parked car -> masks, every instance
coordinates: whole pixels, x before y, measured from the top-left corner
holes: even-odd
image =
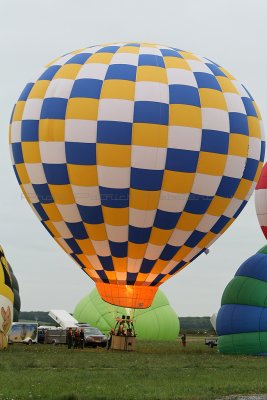
[[[92,327],[86,327],[82,329],[84,329],[85,341],[85,346],[90,346],[95,347],[99,346],[102,347],[106,347],[107,343],[107,336],[101,332],[98,328]]]
[[[37,332],[38,324],[36,323],[30,323],[16,322],[12,324],[11,330],[8,336],[8,340],[9,344],[16,343],[24,343],[30,345],[34,343],[37,343]]]

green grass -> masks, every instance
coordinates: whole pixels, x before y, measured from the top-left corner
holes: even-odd
[[[202,400],[217,399],[227,395],[242,394],[267,393],[267,368],[266,357],[224,356],[217,353],[216,349],[208,349],[203,338],[189,341],[186,348],[182,348],[180,342],[138,342],[136,352],[109,351],[102,349],[68,350],[65,346],[39,345],[28,346],[24,345],[11,345],[8,350],[0,353],[0,400],[46,399],[57,400],[174,400],[182,399],[193,400]]]

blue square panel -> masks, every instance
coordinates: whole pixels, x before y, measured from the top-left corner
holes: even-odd
[[[117,242],[109,241],[110,250],[112,255],[112,256],[116,257],[121,258],[127,257],[128,247],[128,242]]]
[[[208,73],[200,72],[195,72],[194,74],[199,88],[205,88],[214,89],[220,91],[221,91],[221,88],[217,80],[214,75]]]
[[[104,270],[109,271],[114,271],[114,267],[112,257],[110,256],[98,256],[99,259],[102,266]]]
[[[102,80],[94,79],[76,79],[74,83],[70,96],[70,98],[90,98],[99,99],[100,97],[101,90],[103,81]]]
[[[197,88],[191,86],[176,84],[172,85],[169,85],[170,103],[171,104],[182,104],[195,106],[200,107],[200,101],[199,92]]]
[[[132,142],[132,124],[127,122],[111,121],[98,121],[97,126],[97,143],[118,144],[125,144],[130,145]]]
[[[139,56],[138,65],[141,66],[152,66],[165,68],[165,65],[161,56],[149,54],[142,54]]]
[[[25,142],[30,141],[28,142],[38,141],[39,137],[38,135],[39,125],[39,121],[37,120],[22,120],[21,129],[21,141],[23,142]]]
[[[40,203],[45,204],[53,203],[54,201],[53,197],[50,191],[48,184],[34,184],[32,185],[35,193],[33,193],[33,195],[36,194]]]
[[[130,181],[131,188],[140,190],[157,191],[161,189],[164,171],[162,170],[157,170],[141,169],[132,167],[131,170],[131,183]]]
[[[104,206],[114,208],[125,208],[129,206],[129,188],[122,189],[116,188],[108,188],[100,186],[99,188],[100,192],[101,200],[101,204]]]
[[[199,156],[199,152],[195,151],[188,150],[176,149],[168,148],[167,152],[166,167],[167,170],[175,171],[180,172],[195,172],[197,168],[197,165]]]
[[[148,101],[136,101],[134,105],[134,122],[139,123],[146,123],[155,124],[168,125],[169,117],[169,105],[164,103]]]
[[[205,196],[197,194],[191,193],[190,193],[189,197],[185,206],[184,211],[194,214],[204,214],[207,210],[213,198],[213,196]]]
[[[231,133],[240,133],[238,134],[248,135],[249,133],[248,122],[247,117],[245,114],[234,112],[229,112],[230,130]]]
[[[91,224],[100,224],[104,222],[103,220],[102,207],[100,206],[85,206],[77,204],[78,209],[81,217],[81,219],[84,223]]]
[[[66,111],[68,100],[63,98],[45,98],[43,102],[41,112],[40,119],[59,119],[63,120],[65,119]]]
[[[204,129],[203,128],[202,132],[201,151],[213,153],[224,154],[228,154],[229,140],[229,133],[221,131],[208,130]]]
[[[22,147],[21,143],[12,143],[11,146],[13,156],[15,164],[25,163],[24,162],[22,151]]]
[[[74,223],[66,222],[66,224],[71,233],[76,240],[81,240],[88,239],[88,235],[86,231],[82,222],[78,222]]]
[[[216,193],[216,195],[226,198],[232,198],[234,195],[239,185],[240,181],[240,179],[224,176],[223,176],[220,183],[219,187]]]
[[[66,157],[67,163],[79,165],[96,165],[96,144],[94,143],[84,143],[67,142],[65,143]]]
[[[137,67],[133,65],[123,64],[113,64],[109,66],[109,67],[106,74],[105,80],[115,79],[118,80],[124,80],[135,81],[136,79],[136,75]]]
[[[25,87],[20,96],[18,100],[19,101],[26,101],[32,88],[34,84],[35,83],[28,83]]]
[[[89,59],[92,54],[90,53],[80,53],[82,54],[77,54],[75,55],[70,59],[65,63],[67,64],[79,64],[83,65]]]
[[[65,185],[70,183],[68,174],[67,165],[65,164],[45,164],[44,162],[43,167],[44,171],[47,181],[48,184],[59,185]]]
[[[52,80],[54,76],[61,67],[60,65],[55,65],[48,67],[42,74],[38,80]]]
[[[158,209],[156,215],[154,223],[154,226],[161,229],[164,229],[168,230],[173,229],[176,225],[181,213],[171,212],[163,211]]]
[[[143,273],[150,273],[152,269],[156,263],[157,260],[151,260],[144,258],[142,261],[141,267],[140,268],[140,272]]]
[[[151,231],[151,228],[145,228],[135,227],[131,225],[129,225],[129,241],[133,243],[142,244],[147,243],[149,239]]]

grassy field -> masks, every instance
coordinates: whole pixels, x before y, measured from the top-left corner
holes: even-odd
[[[267,393],[267,361],[265,357],[224,356],[217,353],[216,348],[210,349],[204,345],[204,338],[189,340],[186,348],[182,348],[180,342],[138,342],[137,350],[133,352],[108,351],[103,349],[68,350],[65,346],[39,345],[13,345],[6,351],[0,353],[0,400],[46,399],[59,400],[174,400],[182,399],[193,400],[201,400],[218,399],[228,395],[243,394]]]

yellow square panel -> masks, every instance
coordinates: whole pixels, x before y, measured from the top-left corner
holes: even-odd
[[[98,182],[97,167],[94,165],[78,165],[68,164],[67,166],[69,177],[70,183],[74,185],[81,186],[98,186]]]
[[[76,254],[76,257],[81,261],[85,268],[90,270],[92,269],[92,265],[91,264],[87,258],[84,254]]]
[[[139,244],[133,243],[129,241],[128,244],[128,257],[134,259],[142,259],[144,256],[147,246],[147,244]]]
[[[48,216],[51,221],[56,222],[63,221],[63,219],[57,207],[54,203],[49,203],[47,204],[43,204],[42,206],[44,210]]]
[[[151,233],[150,237],[149,242],[155,245],[165,245],[169,239],[173,231],[174,230],[166,230],[155,227],[153,227]]]
[[[92,240],[98,241],[102,241],[107,240],[106,229],[105,231],[105,226],[102,222],[102,224],[90,224],[84,223],[84,225],[88,234],[89,238]]]
[[[176,226],[177,229],[180,229],[186,231],[193,231],[202,219],[203,215],[193,214],[187,212],[183,212]]]
[[[74,204],[75,202],[75,200],[72,191],[71,185],[55,185],[49,184],[49,188],[52,196],[55,203],[59,204],[63,204],[65,205],[70,204]]]
[[[200,61],[200,59],[195,55],[189,52],[183,51],[179,51],[179,54],[185,59],[192,60],[196,60]]]
[[[258,138],[261,138],[261,129],[259,120],[257,117],[249,116],[246,118],[248,119],[249,135],[250,136]]]
[[[214,196],[214,197],[206,213],[215,216],[220,216],[222,215],[229,204],[231,200],[231,199],[218,196]]]
[[[183,258],[187,256],[192,250],[192,248],[190,247],[188,247],[184,245],[184,246],[181,247],[178,251],[173,258],[175,261],[179,262],[183,260]]]
[[[91,239],[84,239],[82,240],[76,239],[76,241],[83,253],[87,255],[95,255],[95,250],[90,240]]]
[[[58,238],[62,236],[60,234],[57,230],[51,221],[44,221],[44,223],[49,230],[53,235],[53,236]]]
[[[231,133],[229,139],[229,146],[228,151],[229,155],[235,155],[243,157],[247,157],[249,148],[249,136],[238,134]]]
[[[245,179],[241,179],[240,183],[234,195],[234,197],[241,200],[245,200],[246,197],[250,189],[253,182],[254,181],[252,181]]]
[[[66,64],[62,66],[61,67],[54,76],[53,79],[61,78],[64,79],[75,79],[78,73],[82,66],[81,64]]]
[[[238,91],[232,82],[226,77],[220,76],[216,76],[216,78],[223,92],[227,92],[239,94]]]
[[[61,141],[63,142],[65,138],[65,122],[64,120],[54,119],[41,119],[39,122],[39,140],[42,141],[47,141],[51,142],[55,141],[57,142]]]
[[[184,59],[176,57],[166,56],[165,58],[164,56],[164,61],[166,69],[167,68],[176,68],[180,69],[191,70],[188,64]]]
[[[105,270],[106,275],[110,282],[111,283],[116,283],[117,281],[116,272],[114,271],[109,271]]]
[[[134,145],[143,146],[158,147],[162,147],[167,148],[168,144],[168,126],[155,124],[137,123],[133,123],[132,144]]]
[[[217,236],[217,234],[210,232],[208,232],[202,239],[198,244],[197,246],[200,248],[204,248],[208,246],[207,245]]]
[[[227,111],[227,105],[223,94],[221,91],[205,88],[204,88],[199,89],[199,90],[201,106],[205,108],[212,108],[221,109]]]
[[[96,63],[105,64],[109,64],[111,60],[114,55],[113,53],[94,53],[96,54],[92,54],[86,62],[85,64]]]
[[[151,271],[152,274],[160,274],[164,268],[168,265],[169,261],[162,260],[158,259],[160,260],[157,260],[155,265],[154,266]]]
[[[119,167],[130,167],[131,163],[131,147],[132,146],[128,145],[106,144],[98,143],[96,149],[97,159],[98,165],[104,166]]]
[[[179,126],[184,126],[197,128],[201,128],[202,126],[202,120],[201,109],[202,108],[193,106],[180,104],[170,104],[169,109],[169,123],[170,125]]]
[[[138,286],[138,283],[142,284],[146,279],[148,275],[149,274],[142,273],[138,273],[136,280],[136,286]]]
[[[104,80],[101,92],[101,99],[106,98],[115,99],[119,99],[134,100],[135,90],[135,82],[133,82],[125,80],[119,80],[113,79],[115,80],[109,79],[111,80]]]
[[[262,169],[263,165],[263,162],[259,162],[256,173],[254,178],[254,182],[258,182]]]
[[[199,158],[197,168],[197,172],[199,173],[211,175],[219,176],[223,175],[224,172],[227,159],[227,155],[214,153],[206,152],[200,152],[199,154]]]
[[[139,54],[139,47],[129,46],[123,46],[119,48],[116,53],[126,53]]]
[[[40,80],[36,82],[33,87],[29,94],[28,98],[31,99],[36,98],[43,99],[47,90],[48,86],[49,86],[50,82],[49,80]]]
[[[169,192],[178,193],[190,193],[192,188],[195,176],[195,173],[180,172],[165,170],[163,179],[162,190]]]
[[[66,119],[74,119],[93,120],[97,120],[99,101],[98,99],[84,98],[69,98],[66,113]]]
[[[41,159],[40,152],[39,143],[37,142],[22,142],[22,151],[23,155],[24,163],[41,163]]]
[[[21,121],[25,105],[25,101],[18,101],[15,106],[12,118],[12,121]]]
[[[164,83],[168,83],[166,71],[164,68],[153,66],[139,66],[137,69],[137,75],[136,80],[137,82],[142,81],[157,82]]]
[[[27,170],[25,166],[25,164],[16,164],[15,166],[16,170],[21,182],[24,184],[26,184],[30,183],[30,181]]]
[[[156,210],[158,206],[160,194],[160,191],[145,191],[131,188],[130,191],[130,207],[133,208],[144,210]]]
[[[103,217],[106,224],[116,226],[123,226],[128,225],[129,221],[129,208],[113,208],[102,206]]]
[[[127,257],[121,258],[116,257],[112,257],[114,268],[116,272],[125,272],[127,269],[127,265],[128,261]]]

